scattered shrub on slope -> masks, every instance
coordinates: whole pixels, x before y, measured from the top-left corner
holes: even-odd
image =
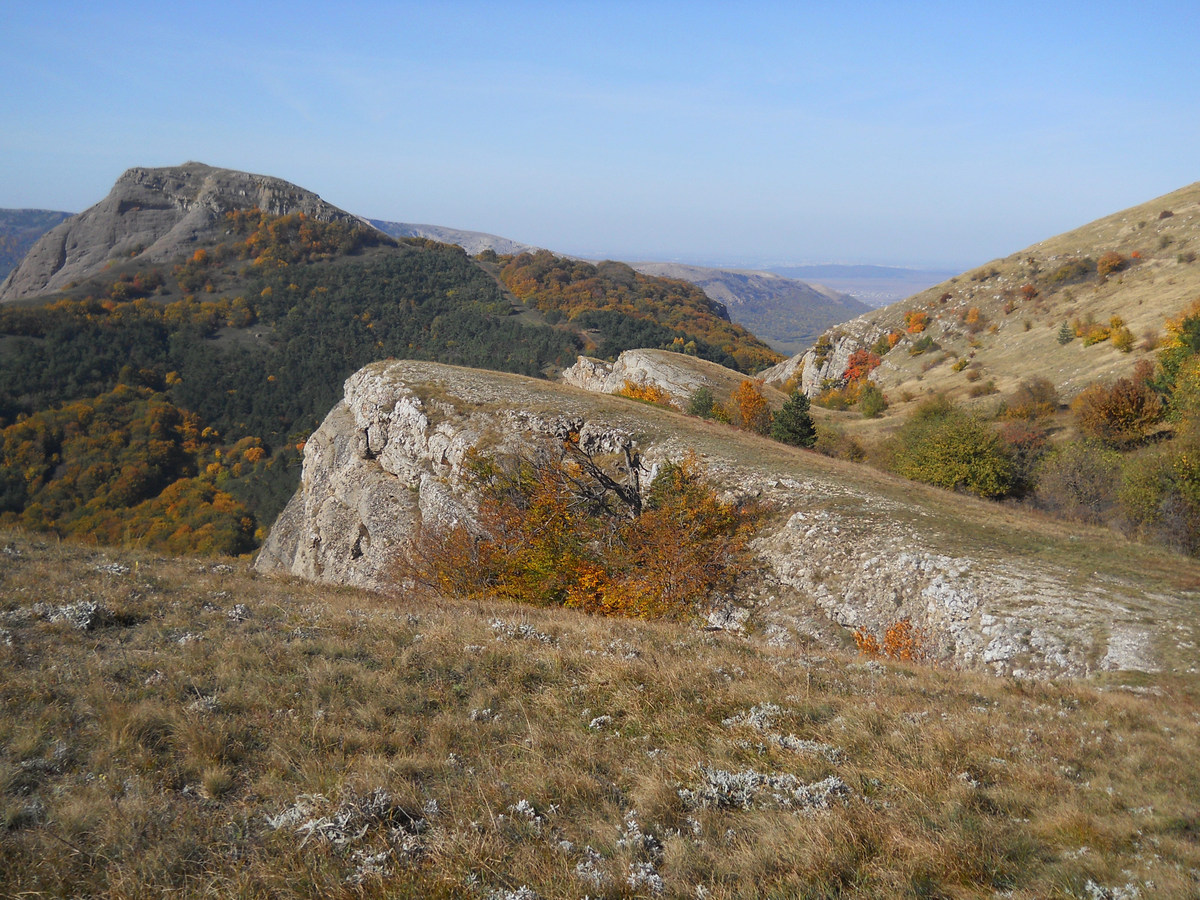
[[[900,428],[887,447],[890,468],[904,477],[950,489],[962,489],[986,498],[1005,496],[1013,486],[1013,466],[996,434],[989,426],[954,405],[946,397],[937,397],[922,404]]]

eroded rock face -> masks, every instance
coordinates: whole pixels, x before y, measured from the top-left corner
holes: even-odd
[[[711,363],[699,363],[691,358],[670,351],[647,349],[635,349],[622,352],[614,363],[588,357],[580,356],[576,364],[561,373],[560,378],[563,382],[592,392],[612,394],[619,392],[627,383],[637,386],[654,386],[667,393],[673,406],[682,411],[695,391],[705,387],[720,395],[727,393],[730,380],[736,382],[745,376]]]
[[[473,515],[474,503],[461,478],[463,464],[472,448],[484,448],[493,453],[516,452],[533,440],[576,434],[583,449],[600,454],[617,453],[631,446],[630,433],[616,426],[592,423],[569,411],[547,417],[504,405],[505,398],[517,399],[479,374],[432,364],[400,362],[367,366],[345,381],[345,396],[305,445],[301,487],[275,524],[255,564],[262,571],[282,570],[301,577],[376,589],[392,587],[397,582],[396,561],[421,523],[451,523]],[[430,385],[420,376],[439,373],[456,381],[459,392],[437,399],[422,399],[413,382],[420,381],[428,394]]]
[[[814,398],[821,392],[823,383],[840,379],[848,366],[851,355],[857,350],[871,347],[885,331],[865,316],[842,324],[831,332],[833,336],[827,347],[815,346],[759,373],[759,377],[767,384],[780,387],[799,376],[797,387],[810,398]],[[891,367],[886,355],[881,365],[886,369]]]
[[[0,302],[48,293],[98,273],[110,260],[140,257],[153,262],[166,261],[188,251],[189,245],[210,240],[223,231],[223,216],[229,210],[257,208],[272,214],[300,213],[324,221],[348,220],[356,218],[321,199],[316,194],[277,178],[217,168],[192,162],[176,167],[131,169],[122,174],[105,200],[53,228],[40,239],[0,286]]]
[[[1133,583],[1084,579],[1043,562],[955,550],[957,521],[939,521],[917,500],[884,497],[840,475],[819,474],[800,451],[783,450],[775,463],[743,463],[741,438],[706,438],[702,423],[634,403],[604,398],[542,381],[426,363],[399,361],[369,365],[346,380],[345,395],[306,444],[302,486],[275,525],[256,563],[257,569],[376,589],[393,588],[399,579],[395,565],[421,522],[451,523],[474,515],[475,503],[461,474],[469,453],[515,453],[532,442],[578,434],[582,446],[599,454],[629,454],[636,458],[643,490],[662,461],[679,458],[701,442],[709,477],[732,496],[761,498],[774,510],[753,544],[762,567],[737,596],[719,599],[720,621],[744,623],[771,641],[845,641],[845,629],[864,628],[876,634],[905,617],[928,634],[930,649],[944,661],[1007,675],[1083,674],[1106,668],[1153,669],[1154,640],[1144,623],[1145,594]]]

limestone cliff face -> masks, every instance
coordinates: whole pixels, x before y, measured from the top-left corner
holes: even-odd
[[[972,516],[991,516],[984,504],[966,500],[936,507],[941,495],[923,488],[892,489],[883,475],[873,487],[861,484],[845,469],[816,456],[656,408],[538,380],[427,363],[400,361],[369,365],[346,380],[344,397],[306,444],[302,486],[274,526],[255,567],[321,581],[386,590],[397,583],[393,565],[420,523],[472,517],[475,503],[460,476],[468,453],[512,452],[531,440],[577,432],[584,446],[605,453],[635,450],[645,488],[660,463],[696,449],[713,481],[734,495],[760,497],[775,510],[754,543],[762,569],[731,602],[750,617],[750,627],[770,641],[846,641],[846,629],[864,627],[877,633],[905,616],[924,629],[945,661],[1005,673],[1086,673],[1099,668],[1151,668],[1155,663],[1144,615],[1147,587],[1116,579],[1086,579],[1036,558],[1012,559],[962,537],[980,526]]]
[[[530,411],[554,387],[544,382],[475,372],[431,363],[394,362],[373,364],[352,375],[345,383],[345,396],[306,443],[301,487],[272,529],[255,565],[262,571],[281,570],[310,579],[381,589],[395,585],[394,562],[421,522],[451,522],[473,514],[474,500],[465,490],[460,477],[463,462],[471,449],[493,452],[517,451],[526,442],[548,436],[563,437],[576,432],[583,448],[613,453],[630,446],[631,438],[619,425],[589,422],[580,411],[582,405],[561,404],[544,416]]]
[[[257,208],[272,214],[302,212],[313,218],[328,221],[352,219],[351,215],[321,200],[316,194],[277,178],[234,171],[191,162],[181,166],[162,168],[133,168],[124,173],[104,200],[46,232],[0,286],[0,302],[46,293],[93,275],[114,258],[142,257],[155,263],[172,259],[196,242],[210,240],[223,230],[223,216],[229,210]]]
[[[823,383],[840,379],[845,371],[851,355],[858,349],[870,347],[887,330],[867,317],[863,317],[842,324],[828,333],[829,342],[826,346],[816,345],[759,373],[765,383],[780,387],[800,374],[797,387],[811,399],[821,393]],[[885,356],[883,366],[887,367],[888,361]]]

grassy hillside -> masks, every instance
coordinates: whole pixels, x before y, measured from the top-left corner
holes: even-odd
[[[872,377],[896,400],[944,391],[965,399],[977,382],[992,381],[999,392],[1012,391],[1022,380],[1036,375],[1050,379],[1066,400],[1092,382],[1130,373],[1139,359],[1148,357],[1163,334],[1164,320],[1179,314],[1200,292],[1200,187],[1198,183],[1047,240],[963,274],[846,325],[843,332],[861,336],[868,347],[879,335],[897,331],[903,337]],[[906,315],[925,314],[926,328],[915,333]],[[1123,345],[1112,339],[1122,326],[1128,329],[1133,342]],[[1065,321],[1074,339],[1065,344],[1058,341]],[[914,354],[919,340],[936,345]]]
[[[247,575],[239,566],[47,543],[11,532],[0,537],[0,885],[4,896],[247,896],[608,897],[1193,896],[1197,893],[1200,720],[1195,673],[1060,683],[1003,680],[835,652],[808,652],[687,626],[613,620],[485,602],[460,605],[414,595],[388,597]]]

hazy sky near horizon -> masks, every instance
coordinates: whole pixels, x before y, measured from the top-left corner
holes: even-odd
[[[81,210],[100,200],[125,168],[198,162],[280,176],[362,216],[484,231],[578,255],[745,265],[841,262],[965,269],[1200,179],[1200,101],[1195,41],[1200,32],[1200,3],[908,3],[508,2],[227,3],[5,2],[0,11],[0,206]]]

